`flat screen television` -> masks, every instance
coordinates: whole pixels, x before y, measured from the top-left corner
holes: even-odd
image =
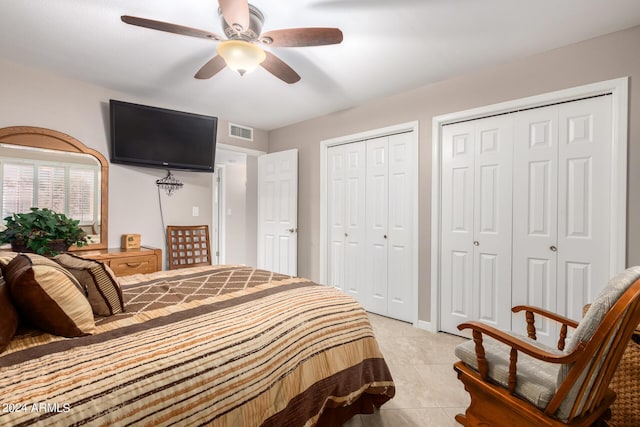
[[[110,158],[112,163],[181,170],[214,172],[217,124],[216,117],[178,111],[114,100],[110,100],[111,149]]]

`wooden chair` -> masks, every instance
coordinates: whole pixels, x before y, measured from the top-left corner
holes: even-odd
[[[466,426],[578,426],[605,425],[610,415],[609,407],[616,397],[609,384],[631,337],[640,320],[640,267],[633,267],[611,279],[606,287],[595,300],[580,323],[535,307],[525,306],[513,307],[514,312],[525,312],[527,323],[528,337],[501,331],[479,322],[470,322],[459,325],[459,330],[471,328],[473,339],[456,347],[456,355],[460,360],[453,365],[471,398],[471,402],[465,413],[456,416],[457,421]],[[536,314],[562,323],[557,350],[536,342],[535,319]],[[574,332],[565,345],[568,327],[575,328]]]
[[[212,261],[212,256],[210,248],[208,225],[198,225],[196,226],[167,226],[167,249],[169,260],[169,270],[175,269],[206,265],[211,265]]]

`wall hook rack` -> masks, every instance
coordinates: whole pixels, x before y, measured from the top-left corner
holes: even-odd
[[[166,195],[170,196],[177,190],[183,187],[184,184],[177,178],[168,169],[167,174],[164,178],[156,180],[156,184],[159,188],[165,190]]]

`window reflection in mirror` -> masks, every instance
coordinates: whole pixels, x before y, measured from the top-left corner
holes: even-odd
[[[80,225],[89,236],[91,243],[100,243],[101,211],[100,207],[101,179],[100,174],[101,166],[96,158],[88,154],[67,152],[6,144],[0,144],[0,210],[3,219],[14,213],[28,212],[31,207],[47,208],[57,212],[64,213],[71,218],[78,220]]]

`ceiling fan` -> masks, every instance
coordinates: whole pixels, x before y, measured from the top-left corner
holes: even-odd
[[[219,13],[226,39],[216,33],[170,23],[126,15],[120,16],[123,22],[136,26],[220,42],[217,48],[218,54],[201,67],[195,75],[196,79],[206,79],[210,78],[227,66],[242,75],[253,70],[259,65],[286,83],[291,84],[300,80],[300,76],[288,65],[272,53],[262,49],[260,45],[275,47],[300,47],[339,44],[343,39],[342,31],[336,28],[294,28],[275,30],[262,33],[264,17],[260,10],[249,4],[247,0],[219,0]]]

